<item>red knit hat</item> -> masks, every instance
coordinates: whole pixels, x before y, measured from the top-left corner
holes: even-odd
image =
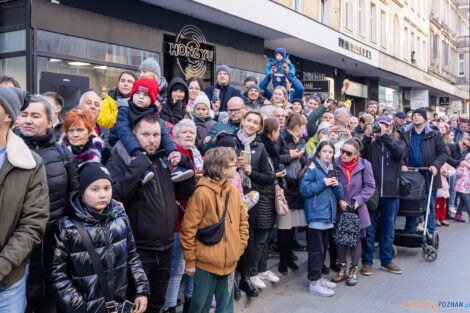
[[[139,91],[143,91],[147,93],[150,98],[151,98],[152,104],[156,104],[155,103],[157,99],[157,96],[160,90],[158,84],[155,80],[147,78],[141,78],[135,81],[134,81],[130,96],[132,98],[135,92]]]

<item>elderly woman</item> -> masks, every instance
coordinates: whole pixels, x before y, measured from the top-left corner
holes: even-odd
[[[366,229],[371,223],[366,203],[373,195],[375,188],[375,182],[371,165],[368,161],[360,158],[360,151],[362,148],[362,142],[357,138],[353,138],[348,140],[342,145],[340,157],[335,159],[336,168],[339,172],[339,180],[344,188],[344,194],[342,198],[339,202],[339,206],[341,210],[337,210],[337,215],[336,222],[340,221],[343,212],[351,208],[359,215],[360,223],[360,232],[359,237],[364,238],[366,234]],[[340,271],[332,280],[337,283],[346,280],[347,285],[354,286],[357,284],[357,268],[361,252],[361,243],[360,238],[357,238],[358,242],[356,246],[352,247],[348,247],[336,244],[336,248],[340,265]],[[351,256],[351,265],[348,270],[347,265],[346,256],[349,249]]]
[[[175,196],[178,208],[178,218],[174,234],[174,243],[172,255],[172,259],[171,274],[167,289],[166,298],[164,306],[164,312],[175,312],[177,304],[177,298],[180,285],[185,269],[185,263],[182,252],[179,236],[188,200],[194,191],[196,185],[194,177],[193,178],[175,185]],[[191,166],[194,171],[201,171],[203,168],[203,159],[199,151],[196,147],[196,141],[197,129],[195,123],[189,119],[183,119],[176,124],[173,131],[176,144],[179,152],[186,156],[191,160],[192,164],[185,167]],[[193,276],[184,275],[184,299],[185,297],[183,312],[188,312],[191,298],[193,293]]]
[[[103,140],[95,133],[94,128],[95,124],[94,120],[94,116],[91,112],[87,110],[74,109],[68,112],[64,120],[64,133],[62,138],[62,142],[74,155],[79,167],[88,162],[102,162],[102,153],[104,145]]]
[[[52,126],[55,111],[55,107],[46,97],[39,95],[33,95],[29,104],[20,114],[18,121],[19,127],[16,131],[28,146],[32,150],[40,155],[44,162],[47,178],[50,204],[49,208],[50,216],[42,243],[34,248],[31,255],[27,288],[28,305],[26,312],[56,312],[56,307],[51,286],[46,282],[44,269],[48,268],[52,255],[52,245],[53,235],[52,226],[63,215],[67,200],[73,192],[78,191],[77,165],[72,153],[57,143]]]

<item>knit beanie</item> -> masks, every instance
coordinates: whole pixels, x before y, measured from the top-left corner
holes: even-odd
[[[199,93],[193,102],[193,108],[195,108],[197,104],[201,104],[202,103],[206,105],[209,111],[210,109],[211,111],[210,101],[206,94],[203,92],[199,92]]]
[[[259,86],[256,84],[250,84],[247,89],[247,91],[250,91],[252,89],[256,89],[259,93],[260,91]]]
[[[30,95],[25,91],[18,88],[8,86],[4,86],[0,85],[0,106],[2,106],[8,115],[11,117],[12,121],[10,127],[14,124],[21,110],[27,107],[29,104]]]
[[[159,77],[161,77],[161,71],[160,66],[158,62],[155,58],[151,57],[149,57],[142,62],[139,67],[139,71],[142,70],[146,70],[151,72],[155,74]]]
[[[130,95],[131,100],[135,92],[139,91],[143,91],[147,93],[151,99],[151,104],[155,103],[157,99],[157,96],[160,90],[158,84],[155,80],[147,78],[141,78],[135,81],[134,81],[132,89]]]
[[[284,57],[282,58],[286,58],[286,49],[284,48],[277,48],[275,51],[274,55],[275,57],[277,53],[279,53]]]
[[[423,108],[419,108],[414,110],[413,111],[413,115],[416,114],[420,114],[427,122],[427,113],[425,109]]]
[[[231,76],[231,72],[228,66],[224,65],[219,65],[221,66],[217,67],[216,72],[216,76],[220,73],[218,72],[224,71],[228,73],[229,77]]]
[[[232,135],[224,132],[220,132],[216,137],[216,147],[229,147],[236,148],[236,144],[235,137]]]
[[[112,181],[110,174],[108,170],[105,166],[98,162],[87,162],[81,167],[79,177],[79,197],[81,198],[88,187],[94,182],[100,179],[108,179],[111,183]]]
[[[321,130],[327,129],[332,125],[328,122],[321,122],[318,127],[317,130],[317,136],[318,134]]]

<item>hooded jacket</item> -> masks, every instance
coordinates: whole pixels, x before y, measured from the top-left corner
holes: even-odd
[[[197,148],[201,151],[203,149],[204,145],[204,140],[209,134],[216,123],[212,118],[210,115],[204,117],[200,117],[195,115],[192,116],[194,122],[195,122],[197,129],[196,144]]]
[[[237,189],[229,181],[219,182],[213,181],[205,177],[201,177],[197,183],[197,187],[193,195],[189,200],[180,233],[181,248],[186,262],[186,268],[197,267],[208,272],[218,275],[226,275],[230,274],[234,271],[238,261],[245,249],[247,245],[249,233],[248,216],[244,207],[241,196]],[[207,246],[200,242],[196,237],[197,230],[219,222],[223,214],[227,192],[229,195],[229,199],[227,207],[227,211],[224,222],[225,230],[222,239],[217,243],[211,246]],[[216,208],[217,203],[218,215]]]
[[[25,268],[28,262],[31,251],[34,246],[40,243],[44,234],[49,216],[49,198],[46,174],[42,158],[30,150],[20,137],[9,131],[7,135],[7,144],[6,151],[7,157],[0,168],[0,289],[10,286],[25,276]]]
[[[188,88],[186,83],[182,78],[176,77],[170,81],[168,89],[167,97],[167,101],[161,105],[160,115],[162,119],[175,125],[181,120],[183,119],[186,112],[186,105],[188,101]],[[171,94],[177,85],[180,85],[184,89],[185,95],[183,100],[177,100],[174,104],[172,99]]]
[[[83,204],[76,193],[70,200],[73,211],[70,216],[64,216],[59,220],[54,241],[52,264],[50,268],[50,274],[59,307],[64,312],[84,312],[106,313],[104,294],[100,286],[98,275],[95,273],[90,256],[85,246],[84,241],[77,229],[75,220],[80,220],[90,237],[95,250],[98,255],[103,266],[109,287],[116,302],[121,303],[125,300],[128,284],[128,277],[132,278],[136,289],[135,292],[137,296],[149,296],[149,284],[138,255],[129,220],[122,207],[113,200],[100,215]]]

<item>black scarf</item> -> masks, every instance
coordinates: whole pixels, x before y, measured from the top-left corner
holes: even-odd
[[[55,138],[55,136],[52,130],[53,129],[48,129],[46,134],[41,136],[33,136],[29,137],[25,136],[21,133],[19,133],[20,136],[29,148],[41,147],[47,144],[53,140],[51,139]]]
[[[132,121],[133,125],[134,125],[143,117],[148,114],[157,114],[158,112],[157,108],[154,104],[148,107],[140,107],[138,106],[130,100],[129,101],[129,115]]]
[[[260,138],[264,145],[266,150],[268,153],[273,163],[273,166],[276,172],[279,168],[280,162],[278,152],[275,150],[274,143],[266,134],[262,133],[260,136]]]

